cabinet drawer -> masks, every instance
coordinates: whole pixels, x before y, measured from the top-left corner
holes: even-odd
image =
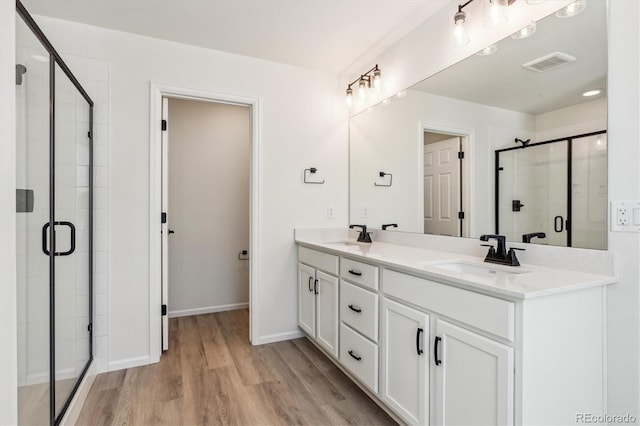
[[[338,256],[333,255],[303,247],[299,247],[298,252],[298,260],[301,262],[338,276]]]
[[[342,321],[373,341],[378,342],[378,295],[362,288],[341,280],[340,287],[340,317]]]
[[[439,313],[509,340],[514,341],[514,325],[515,303],[504,300],[428,280],[385,269],[383,273],[383,289],[384,293],[426,309]]]
[[[365,338],[342,323],[340,329],[340,360],[342,364],[376,394],[378,393],[378,346]]]
[[[378,290],[378,267],[345,258],[341,259],[340,273],[341,277],[350,281],[357,283],[375,290]]]

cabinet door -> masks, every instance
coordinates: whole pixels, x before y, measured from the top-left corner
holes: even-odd
[[[300,263],[298,269],[298,326],[311,337],[316,337],[316,304],[314,288],[315,274],[315,269]]]
[[[317,311],[317,332],[316,337],[319,344],[336,357],[338,357],[338,297],[339,291],[338,282],[338,278],[318,271],[316,275],[317,281],[316,295]]]
[[[382,384],[381,397],[387,404],[409,424],[428,424],[429,376],[428,350],[429,346],[429,319],[428,315],[385,298],[383,299],[382,332]]]
[[[514,393],[514,359],[513,348],[504,345],[457,326],[438,320],[435,341],[439,338],[436,359],[441,361],[439,365],[434,365],[436,377],[436,424],[441,425],[512,425],[514,420],[513,407]]]

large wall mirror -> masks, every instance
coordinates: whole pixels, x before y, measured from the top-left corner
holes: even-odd
[[[481,234],[498,232],[513,241],[598,249],[606,249],[607,219],[606,1],[589,2],[582,13],[569,18],[560,18],[553,14],[537,22],[536,33],[526,38],[508,37],[491,47],[456,64],[373,107],[350,118],[350,222],[380,228],[387,224],[398,224],[386,230],[477,238]]]

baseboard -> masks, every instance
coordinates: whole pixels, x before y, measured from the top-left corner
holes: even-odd
[[[286,332],[272,334],[264,336],[260,336],[257,342],[252,341],[252,345],[259,345],[273,343],[281,341],[290,340],[306,336],[301,330],[297,329],[298,330],[294,330]]]
[[[47,370],[47,372],[27,375],[26,382],[19,386],[25,386],[37,384],[48,383],[50,382],[50,374]],[[61,369],[56,371],[55,375],[57,380],[62,380],[74,378],[78,376],[80,372],[76,372],[76,369],[72,367],[72,368]]]
[[[219,312],[227,311],[232,310],[245,309],[249,307],[249,303],[234,303],[236,304],[231,304],[205,307],[172,311],[169,311],[169,318],[198,315]]]
[[[96,363],[94,360],[90,366],[85,375],[73,398],[70,403],[64,416],[60,423],[62,425],[75,425],[92,386],[97,374],[96,369]]]
[[[136,357],[114,361],[109,362],[109,371],[113,371],[130,368],[146,365],[150,364],[150,356],[142,356],[140,357]]]

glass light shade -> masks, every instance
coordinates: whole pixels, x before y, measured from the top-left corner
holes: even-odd
[[[493,28],[505,24],[508,20],[508,0],[485,0],[484,5],[484,26],[488,28]]]
[[[351,107],[353,103],[353,90],[350,88],[349,87],[346,91],[346,104],[349,106],[347,107]]]
[[[456,46],[461,47],[466,45],[470,42],[470,38],[469,38],[464,25],[464,20],[456,21],[453,32],[454,42]]]
[[[375,70],[373,74],[372,85],[374,89],[380,89],[382,85],[381,82],[381,74],[380,70]]]

